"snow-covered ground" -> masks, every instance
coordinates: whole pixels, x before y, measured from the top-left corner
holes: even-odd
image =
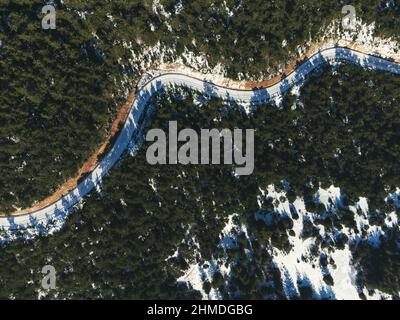
[[[5,243],[18,237],[31,238],[39,234],[52,234],[62,227],[69,214],[81,207],[84,196],[94,188],[99,188],[103,177],[112,167],[129,144],[131,148],[138,147],[137,143],[132,145],[131,138],[137,127],[138,120],[151,96],[163,87],[184,86],[207,95],[212,95],[223,99],[234,100],[241,104],[256,103],[274,99],[278,102],[284,92],[294,87],[298,89],[304,81],[306,76],[314,67],[339,58],[368,67],[400,74],[400,65],[348,50],[328,49],[337,44],[372,54],[400,61],[399,44],[391,39],[384,39],[374,36],[375,24],[367,25],[358,20],[355,31],[344,31],[337,27],[340,21],[335,21],[324,31],[319,44],[314,50],[308,51],[313,44],[313,40],[298,49],[299,56],[305,53],[309,56],[321,50],[327,49],[303,64],[298,70],[289,77],[270,88],[259,91],[242,91],[246,85],[246,81],[234,81],[225,77],[226,73],[223,65],[210,66],[204,54],[195,54],[187,49],[179,58],[174,59],[174,50],[165,48],[159,43],[152,47],[145,48],[139,53],[134,51],[132,43],[124,43],[124,47],[131,51],[130,65],[135,66],[135,71],[139,73],[146,72],[140,82],[136,100],[128,119],[115,145],[96,170],[90,175],[75,189],[51,206],[25,216],[0,218],[0,226],[4,231],[0,238]],[[320,256],[315,256],[310,249],[316,240],[311,237],[304,239],[300,236],[306,219],[313,220],[313,214],[306,211],[303,199],[297,198],[293,204],[299,216],[293,223],[294,236],[288,235],[292,250],[287,252],[274,248],[272,252],[274,262],[280,269],[286,295],[290,297],[299,293],[299,285],[308,284],[313,288],[314,298],[359,299],[360,290],[355,283],[357,272],[353,265],[349,244],[356,240],[356,236],[349,228],[343,227],[342,231],[349,239],[343,249],[336,249],[330,252],[320,251],[333,259],[334,263],[322,268],[319,262]],[[205,299],[219,299],[221,294],[212,288],[208,296],[203,289],[203,282],[211,280],[213,272],[218,270],[224,275],[229,274],[230,268],[212,260],[208,262],[209,268],[205,269],[196,263],[192,264],[184,275],[177,280],[190,283],[194,289],[199,290]],[[366,200],[361,198],[356,207],[352,208],[357,226],[368,225]],[[221,245],[229,247],[232,230],[246,232],[246,227],[236,225],[233,221],[234,213],[222,232]],[[340,189],[332,186],[328,190],[319,189],[319,200],[327,207],[329,199],[340,199]],[[370,226],[368,230],[368,239],[373,242],[379,241],[377,235],[384,233],[380,227]],[[279,201],[275,211],[291,216],[289,203]],[[153,11],[168,18],[169,14],[158,1],[153,1]],[[268,195],[278,201],[285,192],[276,192],[273,186],[267,186]],[[387,226],[392,227],[397,224],[397,216],[393,214],[386,221]],[[367,298],[388,298],[384,293],[376,292]],[[328,285],[323,279],[327,273],[333,278],[333,285]],[[320,236],[328,236],[323,226],[319,226]],[[81,16],[84,20],[88,12],[80,12]],[[179,2],[175,10],[180,11]],[[140,43],[140,37],[135,42]]]
[[[313,299],[334,299],[359,300],[362,292],[369,300],[384,299],[391,299],[389,295],[376,290],[371,295],[366,288],[360,288],[356,285],[357,271],[353,264],[353,257],[348,245],[357,239],[355,233],[344,225],[341,230],[348,238],[347,243],[341,248],[318,249],[317,255],[312,248],[316,245],[316,237],[302,238],[304,220],[314,221],[314,214],[306,210],[303,198],[297,198],[292,204],[292,210],[286,196],[285,191],[276,191],[274,185],[270,185],[264,190],[260,190],[259,204],[261,208],[262,199],[267,196],[273,199],[274,211],[280,215],[292,218],[294,235],[287,234],[292,248],[287,252],[272,247],[273,262],[280,270],[283,287],[287,298],[292,298],[300,295],[299,286],[312,287]],[[201,292],[204,299],[218,299],[219,293],[213,289],[208,296],[203,289],[203,282],[211,280],[214,272],[218,271],[225,275],[229,275],[230,267],[226,268],[223,260],[215,261],[208,262],[213,267],[205,269],[198,263],[193,263],[178,281],[184,281],[188,283],[195,289]],[[369,226],[366,238],[374,245],[377,235],[385,234],[380,227],[370,226],[367,219],[362,218],[369,212],[364,198],[360,198],[356,205],[351,207],[358,225],[363,224]],[[221,246],[226,247],[234,246],[236,236],[242,232],[247,232],[246,227],[235,224],[233,220],[234,213],[229,219],[222,231]],[[319,189],[316,195],[321,203],[327,208],[333,203],[341,203],[341,193],[339,188],[332,186],[327,189]],[[327,232],[323,226],[313,223],[313,226],[319,229],[319,234],[323,237],[334,237],[338,230]],[[330,275],[333,280],[333,285],[327,284],[324,280],[324,275]],[[330,262],[325,266],[321,266],[320,261],[321,254]],[[387,221],[386,225],[394,228],[393,222]],[[292,216],[293,206],[298,217]],[[395,220],[396,227],[398,228],[397,220]]]
[[[118,160],[129,145],[131,149],[137,149],[143,140],[131,141],[134,133],[141,136],[142,128],[138,126],[139,121],[147,108],[148,102],[154,94],[166,88],[177,87],[185,87],[205,95],[214,97],[229,101],[234,101],[240,105],[257,104],[273,100],[280,100],[284,93],[294,86],[304,83],[308,74],[321,65],[338,60],[360,65],[366,68],[400,74],[400,64],[344,48],[329,48],[320,51],[298,66],[296,70],[278,83],[270,87],[258,90],[242,90],[220,86],[201,78],[197,78],[190,74],[185,74],[175,71],[161,72],[149,79],[149,75],[144,76],[138,87],[135,100],[128,117],[114,145],[109,152],[101,161],[97,167],[74,189],[53,204],[26,215],[7,217],[0,217],[0,225],[3,230],[16,230],[30,228],[43,228],[43,224],[48,225],[50,221],[63,221],[76,204],[80,203],[90,191],[100,186],[103,178]],[[8,240],[10,236],[5,233],[2,240]]]

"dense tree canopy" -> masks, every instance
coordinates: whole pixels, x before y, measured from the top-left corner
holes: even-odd
[[[159,106],[147,128],[167,128],[168,120],[177,120],[180,128],[256,128],[255,171],[251,176],[235,177],[231,166],[162,165],[150,166],[146,161],[146,143],[133,158],[126,154],[105,180],[101,192],[93,192],[86,200],[83,208],[71,216],[62,230],[50,236],[27,242],[19,240],[1,248],[0,297],[36,298],[40,290],[41,268],[46,264],[53,264],[57,271],[57,289],[49,293],[48,297],[94,298],[200,298],[199,293],[176,281],[193,262],[210,268],[210,261],[221,261],[232,268],[229,277],[217,271],[211,280],[204,283],[205,292],[218,287],[223,298],[284,298],[281,275],[268,252],[272,248],[291,250],[288,235],[293,233],[294,211],[289,218],[275,211],[273,200],[268,194],[259,202],[260,190],[271,184],[284,191],[291,204],[297,197],[304,197],[309,212],[315,217],[316,225],[304,223],[302,238],[316,237],[315,249],[317,257],[322,248],[341,249],[349,241],[341,230],[345,225],[360,234],[362,242],[353,248],[358,266],[367,272],[359,281],[370,289],[378,289],[393,295],[400,288],[395,274],[398,263],[396,226],[390,231],[375,215],[386,215],[397,208],[384,200],[392,185],[399,186],[399,162],[391,160],[399,157],[398,118],[399,109],[398,76],[367,71],[355,66],[344,65],[333,70],[328,68],[317,74],[301,89],[300,96],[287,95],[282,106],[261,105],[248,116],[238,105],[229,105],[211,98],[201,107],[195,106],[196,93],[180,89],[153,98],[152,105]],[[388,233],[382,239],[383,246],[377,267],[375,249],[369,247],[365,232],[357,229],[348,206],[357,201],[361,195],[370,199],[370,224],[380,224]],[[343,204],[324,208],[314,195],[318,187],[331,184],[341,187]],[[237,230],[232,233],[232,246],[221,246],[221,231],[233,213],[236,226],[246,225],[247,231]],[[337,233],[334,243],[329,236],[322,238],[314,231],[318,223]],[[301,286],[301,297],[310,297],[313,289]],[[333,281],[328,275],[324,279],[328,284]]]
[[[341,16],[342,1],[289,0],[271,1],[224,1],[162,0],[163,10],[155,1],[147,0],[114,1],[76,0],[53,1],[57,11],[57,26],[55,30],[41,30],[41,9],[45,2],[41,0],[3,0],[0,5],[0,86],[2,90],[0,98],[0,211],[12,212],[17,207],[26,207],[52,193],[58,185],[76,173],[77,169],[95,149],[106,134],[117,107],[125,99],[127,91],[133,87],[145,68],[155,62],[166,49],[172,49],[165,57],[175,59],[186,49],[196,54],[204,53],[212,67],[222,62],[229,77],[259,78],[278,70],[279,66],[296,55],[298,46],[322,35],[323,29],[333,19]],[[358,15],[368,22],[377,21],[377,34],[399,36],[399,7],[397,1],[392,1],[385,8],[379,0],[346,2],[356,6]],[[147,47],[160,44],[159,49],[152,53],[147,52]]]

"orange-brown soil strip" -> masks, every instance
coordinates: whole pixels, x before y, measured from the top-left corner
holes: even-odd
[[[258,82],[254,82],[250,81],[246,83],[245,88],[250,90],[254,88],[263,88],[268,87],[274,85],[280,81],[287,75],[291,74],[295,70],[299,63],[303,61],[312,55],[317,52],[317,50],[323,46],[324,42],[319,42],[312,45],[308,48],[306,52],[287,65],[282,74],[274,76],[273,78],[264,81]],[[356,43],[350,42],[351,41],[340,40],[341,44],[340,45],[341,47],[345,47],[365,53],[365,50]],[[400,58],[395,58],[394,61],[400,64]],[[339,38],[338,41],[339,43]]]
[[[99,148],[83,165],[79,170],[76,176],[68,180],[54,193],[52,195],[29,208],[9,214],[15,216],[26,214],[42,208],[56,201],[69,191],[73,189],[78,185],[78,181],[87,174],[94,170],[102,156],[107,150],[110,144],[119,132],[129,113],[135,97],[135,89],[130,94],[128,99],[124,105],[119,110],[113,123],[109,134],[103,144]],[[259,88],[272,86],[282,80],[282,77],[289,74],[294,71],[299,63],[313,54],[325,43],[319,42],[310,46],[306,52],[302,55],[287,65],[283,73],[272,78],[261,82],[254,82],[250,81],[245,84],[245,88],[250,90],[254,88]],[[346,43],[340,45],[363,52],[362,48],[356,44],[346,41]],[[172,64],[165,69],[174,69],[174,65]],[[395,59],[395,61],[400,63],[400,58]],[[0,213],[0,216],[4,216],[4,213]]]
[[[82,166],[78,171],[77,175],[69,179],[60,186],[52,195],[32,206],[28,208],[8,214],[14,216],[23,215],[45,207],[53,203],[58,200],[64,195],[77,186],[79,181],[89,173],[95,169],[101,158],[109,148],[110,144],[118,134],[127,118],[135,98],[135,90],[132,90],[126,102],[118,111],[116,117],[111,126],[110,131],[102,145],[90,157]],[[0,213],[1,217],[7,214]]]
[[[246,83],[245,88],[251,90],[249,89],[258,88],[263,88],[268,87],[274,85],[280,81],[287,75],[288,75],[294,71],[299,63],[304,60],[306,59],[317,51],[320,47],[320,43],[316,43],[316,44],[311,45],[304,54],[294,60],[287,65],[282,74],[277,75],[274,77],[270,79],[259,82],[254,82],[250,81]]]

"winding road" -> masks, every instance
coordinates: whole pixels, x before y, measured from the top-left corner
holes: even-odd
[[[303,83],[310,72],[324,64],[341,61],[359,65],[366,68],[400,75],[400,64],[375,56],[367,54],[347,48],[339,47],[333,47],[319,51],[304,61],[291,73],[279,82],[269,87],[251,90],[234,89],[217,85],[212,83],[186,74],[175,72],[164,73],[153,78],[138,87],[136,92],[136,96],[129,114],[112,148],[103,158],[94,170],[81,181],[76,188],[70,191],[52,204],[26,214],[4,217],[0,217],[0,229],[11,231],[30,228],[34,228],[39,231],[57,221],[63,221],[73,209],[88,193],[101,184],[102,178],[106,175],[119,159],[128,146],[136,149],[140,147],[142,139],[132,139],[135,132],[140,137],[142,132],[139,121],[148,104],[149,100],[156,92],[169,87],[179,86],[194,90],[206,95],[242,103],[251,103],[256,104],[266,102],[282,95],[294,86]]]

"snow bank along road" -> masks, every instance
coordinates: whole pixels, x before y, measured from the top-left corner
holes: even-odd
[[[176,86],[181,86],[211,96],[240,103],[249,103],[256,104],[268,101],[279,97],[295,85],[303,83],[308,74],[316,68],[327,63],[342,61],[379,71],[384,71],[400,75],[400,64],[375,56],[370,55],[346,48],[334,47],[319,51],[299,65],[293,72],[276,84],[266,88],[251,90],[233,89],[217,85],[192,76],[174,72],[163,73],[146,82],[138,87],[135,100],[128,117],[112,148],[101,161],[94,170],[81,181],[76,188],[70,191],[54,203],[42,208],[23,215],[17,215],[0,217],[0,229],[11,231],[29,228],[41,229],[45,226],[50,225],[63,220],[72,210],[87,194],[101,183],[102,179],[119,159],[128,145],[134,149],[139,148],[142,139],[132,139],[134,134],[141,136],[142,130],[139,121],[147,106],[150,98],[157,92],[165,88]]]

